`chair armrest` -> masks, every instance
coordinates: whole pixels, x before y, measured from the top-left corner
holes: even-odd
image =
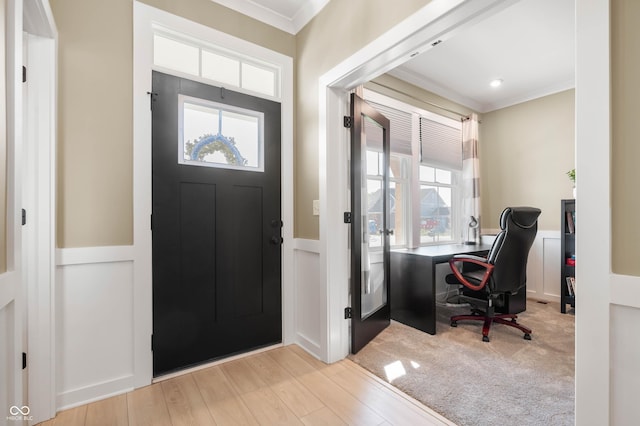
[[[461,254],[457,255],[452,256],[454,257],[450,260],[450,264],[452,260],[461,261],[469,260],[470,261],[474,261],[473,264],[476,261],[484,263],[486,263],[486,257],[477,256],[475,255],[464,254]]]
[[[482,290],[486,285],[491,275],[494,268],[494,265],[487,263],[486,259],[478,256],[468,255],[457,255],[449,260],[450,267],[455,277],[466,287],[474,291]],[[475,264],[483,267],[485,271],[480,284],[476,285],[466,280],[456,265],[458,262]]]

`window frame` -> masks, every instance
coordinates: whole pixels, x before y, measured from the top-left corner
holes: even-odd
[[[420,246],[424,246],[455,243],[462,241],[460,234],[459,220],[459,210],[462,204],[460,195],[461,171],[450,169],[423,163],[418,163],[418,193],[420,194],[423,186],[429,186],[438,188],[438,194],[440,188],[447,188],[451,190],[451,207],[450,217],[451,239],[443,240],[437,238],[433,241],[423,241],[419,230],[419,238]],[[434,181],[425,181],[420,179],[420,167],[430,167],[434,169]],[[441,182],[437,181],[437,170],[446,171],[451,173],[451,183]],[[421,216],[418,219],[418,225],[421,229]]]
[[[401,165],[402,172],[400,177],[389,174],[389,182],[397,185],[399,183],[405,185],[409,194],[411,194],[411,175],[412,159],[408,155],[398,154],[391,154],[391,157],[396,158],[401,161]],[[405,227],[403,234],[404,244],[390,244],[391,249],[407,247],[411,238],[412,225],[411,222],[411,203],[408,203],[403,210],[403,220]],[[383,181],[382,170],[381,172],[380,167],[383,162],[382,151],[374,149],[367,149],[367,154],[371,152],[378,154],[378,167],[379,173],[375,175],[367,173],[367,180]],[[382,245],[378,246],[370,246],[369,251],[382,251]],[[394,225],[390,225],[394,231],[394,235],[390,236],[396,241],[397,233]],[[410,200],[412,197],[408,197]]]
[[[407,112],[412,115],[412,153],[410,163],[408,167],[408,181],[410,196],[410,200],[405,207],[406,227],[405,244],[392,246],[393,248],[426,246],[459,243],[462,239],[459,221],[462,202],[461,197],[461,182],[462,172],[458,170],[445,168],[440,165],[435,165],[421,162],[420,145],[420,117],[425,118],[460,129],[460,142],[462,146],[462,122],[406,103],[374,91],[365,87],[364,92],[364,99],[394,108],[398,110]],[[431,186],[446,187],[451,189],[451,213],[450,217],[451,227],[451,240],[423,242],[420,233],[421,224],[420,203],[420,192],[422,184],[427,184]],[[432,182],[421,182],[419,173],[421,165],[451,172],[451,184]]]
[[[229,88],[239,92],[267,99],[279,101],[282,99],[282,67],[276,64],[250,57],[214,44],[210,44],[194,38],[186,34],[177,32],[157,24],[153,24],[152,51],[151,59],[153,69],[173,75],[180,76],[193,80],[222,87]],[[194,74],[177,69],[155,63],[155,45],[154,40],[155,36],[161,37],[198,49],[198,74]],[[220,81],[204,76],[202,67],[203,59],[203,51],[238,61],[238,79],[239,85]],[[243,84],[243,64],[274,73],[273,74],[273,93],[248,89]]]
[[[264,113],[234,106],[185,95],[178,94],[178,107],[179,121],[177,140],[178,144],[178,164],[190,166],[203,167],[208,167],[224,169],[229,169],[253,172],[264,172]],[[231,112],[257,118],[258,122],[258,166],[242,166],[229,164],[191,160],[185,159],[184,154],[185,141],[184,138],[184,102],[217,110],[221,113],[225,111]]]

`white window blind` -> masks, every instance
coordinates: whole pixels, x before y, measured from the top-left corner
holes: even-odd
[[[392,153],[406,155],[410,156],[412,154],[411,131],[411,114],[383,105],[370,101],[366,101],[369,104],[383,115],[390,121],[390,148]],[[382,150],[382,140],[375,140],[381,138],[382,132],[367,132],[367,145],[372,148]],[[373,124],[366,120],[365,128]]]
[[[461,130],[429,119],[424,117],[420,117],[420,135],[421,157],[421,164],[453,170],[462,170],[462,139]]]

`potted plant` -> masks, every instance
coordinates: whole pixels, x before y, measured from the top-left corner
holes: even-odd
[[[573,185],[573,197],[576,198],[576,172],[575,168],[573,169],[572,169],[566,173]]]

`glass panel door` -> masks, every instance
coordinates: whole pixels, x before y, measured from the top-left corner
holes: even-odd
[[[389,292],[390,235],[394,232],[390,229],[389,210],[389,120],[356,95],[351,94],[351,115],[353,119],[351,130],[351,151],[352,225],[351,229],[352,243],[352,297],[353,307],[351,352],[356,353],[390,323]]]

